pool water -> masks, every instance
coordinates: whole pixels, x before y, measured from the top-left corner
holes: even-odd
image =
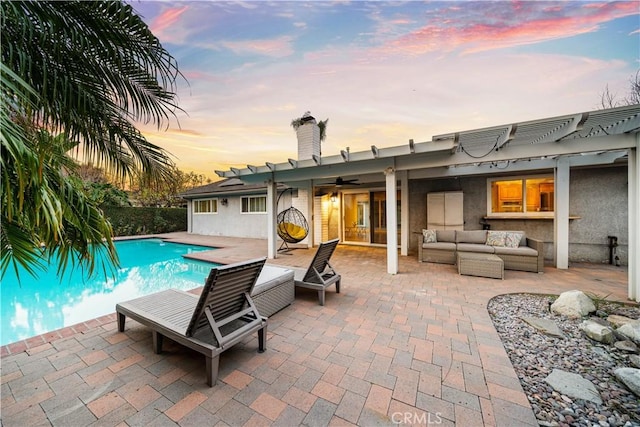
[[[165,242],[160,239],[138,239],[115,242],[121,266],[117,269],[108,270],[106,277],[102,271],[89,278],[79,269],[68,268],[62,278],[57,275],[57,266],[53,265],[46,271],[39,271],[37,279],[24,271],[20,271],[20,283],[11,269],[7,271],[0,286],[1,314],[0,345],[4,345],[115,312],[115,305],[120,302],[169,288],[188,290],[202,286],[211,269],[218,264],[186,259],[183,255],[196,252],[214,250],[210,247]]]

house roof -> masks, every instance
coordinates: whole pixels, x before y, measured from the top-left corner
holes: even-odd
[[[180,194],[180,196],[186,199],[201,198],[207,196],[227,196],[260,193],[264,193],[267,184],[261,183],[246,183],[237,178],[229,178],[220,181],[193,188]],[[281,190],[287,188],[287,187],[281,184],[277,188]]]
[[[227,178],[237,177],[246,182],[263,182],[267,179],[274,179],[279,182],[293,182],[311,179],[318,180],[330,178],[379,173],[387,168],[410,171],[415,174],[409,178],[419,178],[426,174],[414,173],[420,169],[432,169],[429,176],[443,176],[463,173],[464,169],[473,168],[474,173],[482,173],[482,166],[490,166],[500,162],[510,165],[522,160],[539,160],[537,167],[545,167],[545,160],[559,156],[579,156],[587,154],[596,155],[603,152],[622,152],[615,159],[619,158],[628,148],[635,147],[635,134],[640,132],[640,105],[634,105],[509,124],[473,130],[454,132],[433,136],[431,141],[416,143],[412,140],[406,145],[383,148],[372,146],[370,150],[358,152],[341,151],[339,155],[317,157],[306,160],[290,160],[280,163],[266,162],[264,166],[248,165],[244,169],[232,168],[227,171],[215,171],[219,176]]]

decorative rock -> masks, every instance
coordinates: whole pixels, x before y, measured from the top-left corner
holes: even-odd
[[[580,375],[564,371],[554,368],[550,375],[545,378],[545,382],[549,384],[555,390],[574,398],[586,400],[593,402],[597,404],[602,404],[602,400],[595,386],[589,381],[585,379]]]
[[[636,355],[630,355],[629,358],[630,361],[632,365],[633,365],[637,368],[640,368],[640,356]]]
[[[621,326],[615,331],[637,344],[640,344],[640,320],[635,320],[631,322]]]
[[[591,312],[596,311],[596,308],[591,299],[581,291],[577,290],[572,290],[574,291],[563,292],[551,306],[552,312],[572,318],[577,318],[585,316]]]
[[[554,321],[549,319],[532,317],[526,317],[521,319],[535,328],[545,334],[556,337],[563,338],[565,337],[564,333],[560,329]]]
[[[633,353],[637,353],[639,352],[639,348],[632,341],[628,340],[623,340],[625,341],[618,341],[614,343],[614,346],[618,349],[626,352]]]
[[[590,338],[596,341],[608,344],[611,344],[615,342],[615,339],[613,329],[607,326],[601,324],[592,320],[584,320],[580,325],[580,329]]]
[[[598,317],[591,317],[588,319],[603,326],[612,327],[613,327],[608,321],[602,318]]]
[[[614,372],[617,378],[627,386],[636,396],[640,397],[640,369],[630,368],[617,368]]]
[[[623,325],[634,321],[635,320],[628,317],[619,315],[611,314],[605,319],[615,327],[618,328]]]

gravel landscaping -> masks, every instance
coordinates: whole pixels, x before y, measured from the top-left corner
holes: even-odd
[[[494,297],[488,305],[489,312],[536,416],[541,426],[640,426],[640,399],[615,378],[614,370],[623,367],[635,367],[630,359],[630,353],[592,340],[586,336],[579,326],[583,319],[572,319],[551,313],[550,306],[556,297],[530,294],[513,294]],[[545,380],[554,369],[575,373],[590,381],[598,391],[602,400],[602,405],[583,399],[573,398],[555,391]],[[596,301],[599,316],[604,317],[608,314],[616,314],[640,320],[640,307],[611,303],[604,300]],[[553,320],[564,334],[564,338],[550,336],[540,332],[521,319],[534,317]]]

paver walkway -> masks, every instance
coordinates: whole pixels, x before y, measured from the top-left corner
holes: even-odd
[[[1,417],[3,426],[55,425],[60,426],[133,426],[162,425],[233,426],[280,425],[284,426],[377,425],[538,426],[532,410],[486,310],[487,302],[495,295],[514,292],[558,293],[577,288],[620,300],[626,300],[626,269],[607,266],[575,266],[563,272],[548,266],[544,274],[505,271],[505,281],[457,275],[454,266],[417,262],[416,257],[400,257],[400,274],[386,274],[386,251],[379,248],[339,246],[331,263],[343,276],[340,295],[330,290],[324,307],[318,306],[316,292],[297,291],[295,304],[270,317],[267,351],[259,355],[255,336],[221,355],[218,385],[209,389],[206,384],[204,358],[169,342],[163,355],[153,355],[149,330],[128,319],[125,333],[117,332],[115,314],[1,348]],[[223,247],[205,256],[221,262],[233,262],[266,255],[266,241],[197,236],[179,233],[170,236],[182,241],[213,244]],[[268,262],[306,268],[315,250],[297,249]]]

